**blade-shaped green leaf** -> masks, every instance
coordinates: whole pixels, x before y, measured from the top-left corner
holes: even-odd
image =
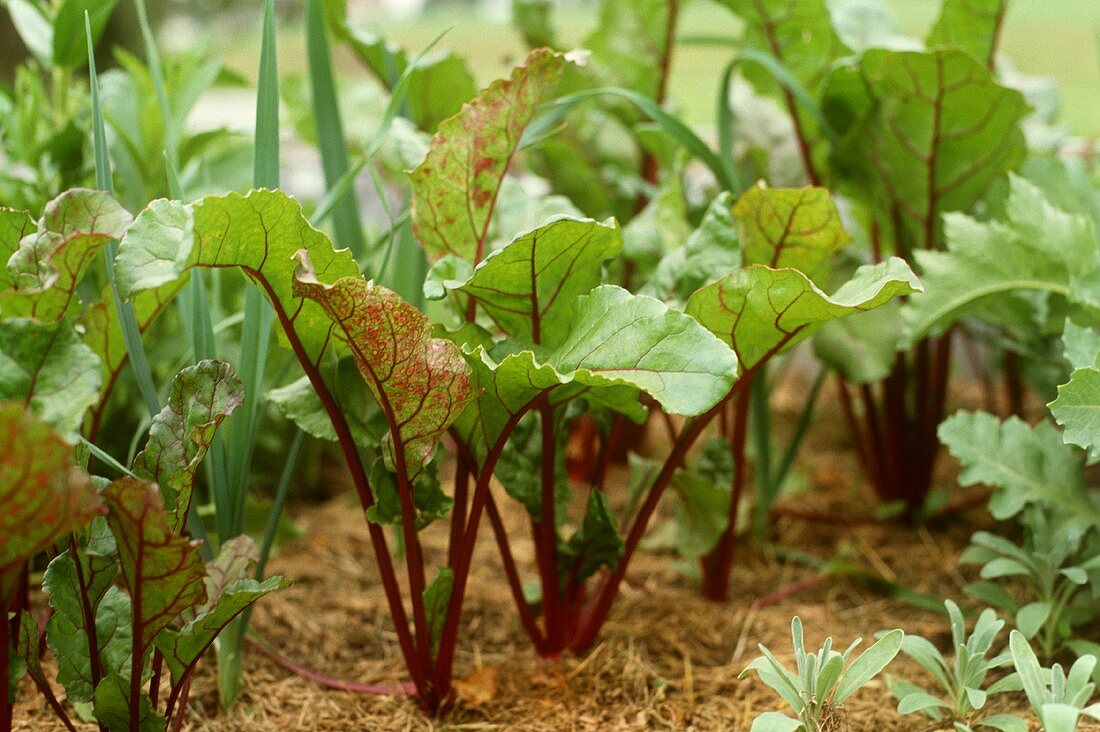
[[[206,601],[202,605],[187,613],[191,616],[180,630],[161,633],[156,639],[156,646],[164,656],[174,682],[178,683],[187,670],[193,666],[214,641],[225,626],[252,604],[270,592],[287,587],[290,583],[280,577],[272,577],[260,582],[252,578],[253,568],[259,557],[259,550],[252,538],[242,535],[222,544],[218,556],[207,565],[205,580]]]
[[[60,431],[70,433],[77,431],[87,408],[96,402],[101,381],[99,366],[96,357],[81,341],[71,324],[66,321],[45,325],[26,318],[15,318],[0,321],[0,399],[17,399],[30,406],[32,410]]]
[[[590,220],[560,219],[518,236],[506,246],[488,256],[474,271],[470,279],[456,289],[474,298],[506,334],[519,341],[554,348],[566,338],[573,324],[573,310],[576,297],[587,294],[601,282],[603,263],[615,257],[622,245],[619,229],[613,221],[601,223]]]
[[[981,412],[958,412],[941,424],[938,433],[940,440],[964,466],[958,480],[961,485],[986,484],[1000,488],[989,504],[994,516],[1003,520],[1019,513],[1027,504],[1036,502],[1058,509],[1067,521],[1100,524],[1100,513],[1083,484],[1080,460],[1063,442],[1060,432],[1046,421],[1032,427],[1014,416],[1002,422],[995,416]]]
[[[918,248],[938,248],[941,239],[940,218],[944,212],[969,210],[994,180],[1023,160],[1025,144],[1019,123],[1028,110],[1021,93],[996,84],[984,66],[962,50],[950,49],[921,52],[872,49],[862,54],[855,63],[834,72],[824,93],[823,108],[843,140],[830,159],[846,190],[876,211],[882,225],[892,232],[900,254]]]
[[[744,193],[732,210],[737,219],[741,245],[746,264],[763,264],[773,268],[797,268],[815,282],[820,282],[825,263],[850,241],[829,190],[822,188],[770,188],[758,183]]]
[[[1009,0],[944,0],[941,6],[940,14],[928,36],[927,43],[928,47],[947,46],[959,48],[969,53],[982,64],[992,68],[993,60]]]
[[[153,418],[146,447],[134,459],[133,470],[137,477],[157,483],[164,497],[171,530],[178,533],[185,527],[197,470],[212,442],[218,426],[243,403],[244,393],[240,379],[229,364],[206,359],[180,371],[172,381],[170,394],[166,406]]]
[[[847,667],[832,699],[834,704],[842,704],[856,691],[886,668],[900,650],[904,633],[900,630],[892,630],[883,636]]]
[[[880,264],[860,267],[851,279],[830,296],[821,291],[805,274],[793,269],[772,269],[762,265],[755,265],[733,272],[698,290],[689,299],[686,311],[736,351],[743,369],[749,369],[803,340],[826,322],[879,307],[895,297],[920,292],[921,286],[909,267],[900,259],[892,258]]]
[[[733,352],[691,318],[648,296],[631,294],[619,287],[604,285],[577,300],[574,325],[568,337],[546,360],[562,373],[574,371],[592,385],[619,380],[634,385],[651,395],[670,413],[688,415],[702,414],[727,394],[735,378],[737,359]]]
[[[102,495],[109,508],[108,520],[118,544],[122,580],[133,601],[134,653],[143,659],[151,649],[154,638],[187,609],[203,602],[207,598],[203,582],[205,574],[197,542],[172,532],[160,492],[155,484],[124,477],[105,488]]]
[[[524,63],[515,69],[509,79],[496,81],[463,108],[459,114],[441,123],[423,163],[410,174],[413,193],[413,224],[415,233],[429,254],[436,259],[450,252],[475,263],[484,256],[490,220],[500,186],[510,161],[517,149],[524,129],[561,74],[565,58],[544,48],[530,53]]]
[[[163,200],[155,201],[137,218],[120,245],[116,261],[119,272],[119,287],[125,297],[176,280],[190,267],[238,267],[259,284],[278,311],[287,316],[310,358],[317,359],[330,342],[330,322],[318,303],[300,301],[293,293],[294,253],[306,249],[316,270],[327,278],[359,275],[358,267],[347,250],[334,250],[328,238],[308,224],[298,203],[280,191],[257,190],[244,195],[211,196],[189,205]]]
[[[915,254],[926,294],[912,300],[903,311],[913,341],[974,311],[997,325],[1027,327],[1035,307],[1033,301],[1024,299],[1028,291],[1048,292],[1069,299],[1095,300],[1084,281],[1100,270],[1100,249],[1089,218],[1059,210],[1032,184],[1023,178],[1011,176],[1006,221],[982,222],[960,214],[945,216],[946,251],[922,251]]]
[[[72,189],[48,203],[36,231],[25,235],[18,249],[6,263],[12,291],[0,293],[0,306],[7,317],[23,315],[45,322],[57,321],[69,311],[77,286],[83,277],[85,269],[107,243],[122,236],[131,222],[130,214],[105,192],[86,189]],[[18,221],[8,224],[13,230]]]
[[[25,562],[59,538],[86,524],[104,510],[88,476],[74,464],[74,450],[42,419],[27,411],[23,404],[16,402],[0,402],[0,438],[5,446],[0,456],[0,602],[9,603],[16,586],[16,577]]]
[[[302,250],[299,254],[300,265],[294,277],[294,294],[318,304],[337,327],[337,337],[343,339],[353,354],[356,364],[386,417],[391,429],[382,440],[389,470],[414,478],[432,456],[439,439],[475,396],[470,389],[470,370],[457,346],[449,341],[432,337],[432,325],[426,317],[391,291],[357,276],[338,278],[331,285],[319,281],[308,252]]]

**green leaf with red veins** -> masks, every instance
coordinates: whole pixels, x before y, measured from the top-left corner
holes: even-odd
[[[7,266],[8,260],[18,251],[21,240],[33,230],[35,226],[33,218],[28,211],[0,207],[0,266],[0,289],[0,293],[5,293],[15,288],[15,280]],[[6,305],[6,301],[0,300],[2,304]],[[2,308],[6,315],[7,308]]]
[[[456,115],[441,123],[424,161],[410,174],[414,232],[434,260],[450,253],[475,263],[483,258],[492,214],[502,181],[523,133],[540,103],[548,98],[566,63],[564,56],[545,49],[537,49],[529,54],[522,65],[516,68],[509,79],[495,81],[470,102]]]
[[[195,664],[225,626],[254,602],[270,592],[289,586],[290,582],[274,576],[261,582],[252,579],[253,568],[259,557],[258,547],[250,537],[242,535],[223,543],[216,559],[207,564],[204,582],[207,599],[201,606],[185,612],[186,622],[179,631],[168,630],[157,636],[156,644],[162,653],[171,672],[173,683],[178,683],[187,670]]]
[[[63,433],[74,433],[79,429],[86,409],[97,401],[101,380],[99,365],[95,355],[83,343],[67,320],[45,325],[26,318],[12,318],[0,321],[0,399],[16,399],[26,404],[46,421]]]
[[[178,280],[190,267],[240,268],[258,284],[280,316],[290,323],[311,360],[318,360],[329,344],[331,324],[319,304],[299,300],[292,292],[295,251],[306,249],[317,271],[327,278],[359,275],[359,268],[347,250],[334,250],[329,238],[309,225],[298,202],[280,191],[256,190],[244,195],[209,196],[189,205],[158,199],[137,217],[118,249],[116,260],[119,287],[124,297]]]
[[[103,396],[99,409],[105,408],[107,399],[111,393],[128,360],[128,354],[122,328],[109,289],[105,289],[97,302],[87,305],[77,321],[83,341],[99,359],[103,373]],[[187,280],[181,279],[151,290],[136,293],[130,299],[137,323],[139,333],[144,334],[172,300]]]
[[[836,32],[825,0],[720,0],[745,22],[745,30],[740,42],[741,47],[771,56],[777,61],[815,98],[834,62],[851,53]],[[742,71],[755,88],[778,98],[795,120],[797,132],[810,151],[822,141],[823,135],[813,116],[806,111],[784,87],[779,86],[769,72],[755,64],[745,64]]]
[[[927,47],[948,46],[959,48],[967,52],[983,65],[991,67],[1009,0],[944,0],[941,6],[940,14],[928,36],[926,43]]]
[[[577,297],[588,293],[601,283],[603,263],[615,257],[622,247],[620,231],[614,220],[602,224],[592,220],[559,219],[518,236],[503,248],[491,254],[474,270],[473,275],[456,289],[474,298],[507,335],[521,342],[554,348],[566,338],[573,324],[573,306]]]
[[[432,324],[425,316],[395,293],[358,276],[338,278],[332,285],[319,282],[308,253],[303,250],[299,255],[300,266],[294,277],[294,294],[319,304],[337,328],[336,337],[345,341],[351,351],[358,369],[370,388],[389,425],[389,431],[382,441],[388,469],[413,480],[431,457],[439,439],[475,396],[470,387],[470,370],[457,346],[449,341],[432,337]]]
[[[159,484],[173,532],[181,532],[185,526],[197,471],[221,422],[244,403],[244,389],[241,380],[230,365],[221,361],[204,360],[179,372],[172,381],[170,394],[166,406],[153,418],[146,448],[134,458],[133,471],[137,477]]]
[[[131,222],[131,215],[105,192],[86,189],[71,189],[47,204],[36,231],[27,234],[7,263],[14,291],[0,294],[0,304],[6,314],[28,316],[44,322],[52,322],[61,318],[69,311],[76,289],[89,263],[109,241],[121,238]]]
[[[73,447],[62,439],[46,421],[28,411],[22,403],[0,401],[0,440],[5,448],[0,453],[0,605],[7,607],[16,588],[18,576],[25,562],[60,538],[83,526],[104,510],[87,474],[75,466]]]
[[[131,597],[134,634],[134,651],[143,663],[157,634],[164,630],[184,611],[207,600],[204,585],[205,572],[197,542],[172,532],[160,492],[154,483],[125,477],[112,483],[101,493],[109,508],[108,520],[117,541],[122,580]]]
[[[830,192],[823,188],[808,187],[788,189],[772,188],[757,184],[744,193],[732,210],[737,220],[739,236],[746,264],[763,264],[773,268],[791,268],[800,270],[818,284],[826,273],[828,260],[850,242]]]
[[[907,264],[899,258],[890,258],[887,262],[859,267],[852,278],[829,297],[802,273],[792,269],[773,269],[760,265],[754,265],[731,273],[695,292],[688,301],[686,311],[735,350],[743,369],[748,369],[792,347],[809,336],[824,323],[881,306],[898,296],[921,292],[920,284]]]
[[[930,52],[900,52],[875,49],[865,52],[856,62],[833,71],[822,105],[841,138],[831,158],[843,190],[870,207],[886,231],[895,236],[898,254],[917,248],[936,249],[942,245],[942,216],[945,212],[970,210],[993,182],[1018,164],[1026,154],[1025,140],[1019,124],[1029,111],[1022,94],[997,84],[985,67],[964,51],[946,48]]]
[[[736,377],[737,359],[734,353],[692,318],[651,297],[632,294],[617,286],[605,285],[576,300],[573,327],[568,338],[545,360],[558,371],[591,387],[627,383],[653,396],[671,414],[696,415],[707,411],[728,393]]]

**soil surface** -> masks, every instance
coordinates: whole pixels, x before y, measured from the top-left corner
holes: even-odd
[[[753,676],[737,679],[762,642],[786,663],[791,660],[789,629],[792,614],[803,618],[807,646],[817,647],[827,634],[841,644],[896,627],[924,635],[945,650],[951,641],[945,617],[873,586],[866,579],[826,577],[792,557],[790,550],[827,560],[835,558],[931,599],[950,597],[967,606],[962,588],[974,575],[956,564],[973,531],[994,525],[980,504],[917,528],[864,520],[875,508],[852,456],[846,428],[828,401],[798,467],[812,490],[784,499],[773,526],[771,547],[740,546],[732,579],[733,601],[724,606],[701,599],[695,579],[670,555],[647,551],[636,557],[624,589],[597,645],[586,656],[547,661],[534,654],[518,622],[487,522],[475,557],[456,662],[458,709],[446,722],[427,718],[403,693],[363,694],[326,689],[288,670],[253,646],[247,655],[245,685],[239,703],[228,712],[218,712],[213,660],[206,661],[192,687],[191,711],[184,729],[214,732],[265,730],[507,730],[537,732],[584,730],[748,730],[757,713],[781,708],[783,702]],[[287,543],[268,568],[293,580],[295,585],[260,602],[251,619],[258,637],[284,658],[326,676],[396,690],[406,677],[374,565],[365,522],[350,491],[322,503],[296,506],[292,512],[304,531],[303,538]],[[898,716],[884,676],[869,683],[841,709],[836,729],[857,732],[931,732],[942,728],[921,715]],[[15,713],[17,730],[62,730],[27,684]],[[501,497],[519,564],[534,576],[526,521],[515,503]],[[436,560],[446,555],[446,526],[440,525],[424,531],[425,552]],[[902,655],[889,668],[890,674],[927,684],[931,677]],[[1022,698],[1006,706],[994,699],[990,711],[1024,711]],[[953,484],[951,458],[941,460],[941,484]],[[779,395],[778,412],[792,415],[800,405]],[[620,469],[609,485],[625,486],[625,470]],[[1100,731],[1100,725],[1081,724],[1080,730]],[[973,492],[955,495],[965,501]]]

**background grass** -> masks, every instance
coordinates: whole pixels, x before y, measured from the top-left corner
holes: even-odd
[[[1065,120],[1073,134],[1100,138],[1100,0],[1011,0],[1001,48],[1022,72],[1054,78],[1061,89]],[[438,47],[452,50],[469,59],[472,70],[484,83],[506,72],[525,52],[521,38],[510,26],[506,14],[490,15],[465,5],[434,5],[415,19],[395,19],[382,16],[366,18],[364,25],[415,52],[430,43],[440,32],[448,31]],[[705,127],[713,125],[713,107],[718,74],[730,55],[728,50],[682,45],[675,56],[670,91],[671,101],[681,109],[689,123]],[[680,35],[736,35],[740,29],[735,19],[727,12],[710,2],[693,2],[684,11]],[[922,38],[938,12],[939,3],[934,0],[885,0],[898,19],[902,32]],[[595,3],[558,9],[554,17],[560,38],[571,45],[580,45],[596,21]],[[284,23],[280,40],[280,68],[285,72],[305,70],[305,58],[300,27]],[[254,66],[258,47],[253,40],[223,45],[223,57],[230,67],[247,75]],[[341,74],[366,75],[349,53],[335,53],[336,70]]]

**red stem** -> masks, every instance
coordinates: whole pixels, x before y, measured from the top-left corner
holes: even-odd
[[[729,599],[729,579],[733,561],[737,535],[737,519],[740,500],[743,494],[746,481],[745,449],[751,392],[750,388],[752,377],[751,373],[741,378],[742,390],[736,401],[732,433],[730,437],[730,446],[733,462],[733,471],[731,487],[731,500],[727,517],[727,523],[714,549],[701,559],[703,593],[709,600],[726,603]]]
[[[518,422],[534,404],[529,402],[520,409],[508,420],[496,442],[492,445],[479,472],[472,497],[469,516],[454,570],[454,584],[440,637],[439,650],[435,662],[436,687],[443,696],[442,702],[444,706],[450,703],[450,693],[453,674],[453,661],[456,648],[458,630],[461,619],[463,600],[481,515],[486,504],[493,472],[508,438]]]
[[[725,407],[727,401],[740,391],[742,381],[738,381],[722,400],[707,412],[686,423],[634,519],[624,544],[623,555],[614,571],[604,576],[597,588],[593,600],[585,607],[580,619],[578,632],[570,642],[570,649],[576,652],[583,651],[593,643],[609,612],[633,555],[645,534],[647,526],[676,470],[680,467],[692,445],[705,428]]]
[[[564,642],[564,629],[561,614],[561,595],[557,569],[557,535],[555,517],[556,508],[555,491],[555,465],[556,449],[552,408],[545,397],[540,400],[538,408],[541,424],[542,453],[541,458],[541,496],[540,515],[538,520],[532,520],[532,527],[535,538],[536,557],[542,588],[542,605],[547,644],[552,653],[561,648]]]
[[[330,419],[353,480],[364,512],[373,505],[374,499],[363,463],[346,418],[314,363],[310,359],[294,328],[293,324],[268,282],[257,271],[246,270],[266,292],[290,344],[298,360]],[[377,524],[368,521],[368,530],[391,615],[405,662],[420,694],[429,693],[428,669],[421,667],[408,626],[408,621],[383,529]]]
[[[454,506],[451,521],[448,549],[448,565],[453,571],[457,558],[457,549],[461,536],[461,531],[465,524],[468,498],[470,467],[474,462],[467,462],[467,457],[460,449],[456,457],[456,466],[454,484]]]
[[[546,640],[533,615],[524,595],[522,585],[514,559],[510,549],[508,536],[491,490],[486,499],[486,510],[502,560],[511,593],[523,626],[539,653],[543,654],[546,644]]]
[[[414,684],[382,685],[376,684],[360,684],[338,679],[321,674],[297,663],[275,651],[253,637],[249,636],[246,640],[263,655],[281,667],[305,679],[330,689],[368,695],[408,695],[416,693],[416,688]]]

